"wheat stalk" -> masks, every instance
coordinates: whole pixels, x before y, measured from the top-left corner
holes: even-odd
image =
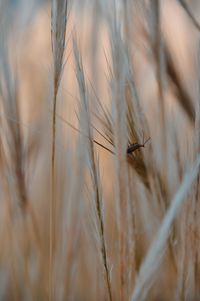
[[[52,0],[51,19],[52,24],[51,27],[51,34],[53,57],[53,80],[54,84],[53,97],[53,105],[52,128],[52,139],[51,162],[51,189],[50,218],[50,237],[49,256],[50,260],[49,265],[49,299],[52,300],[54,299],[54,292],[53,285],[54,287],[53,267],[53,256],[55,248],[55,211],[56,206],[55,187],[56,163],[56,124],[57,102],[57,97],[62,73],[63,69],[63,62],[65,46],[66,27],[67,21],[67,0]]]

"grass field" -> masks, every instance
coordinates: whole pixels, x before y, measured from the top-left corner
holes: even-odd
[[[34,1],[11,5],[5,0],[0,0],[0,244],[0,300],[103,301],[174,301],[200,301],[200,220],[200,53],[199,49],[200,7],[197,1],[178,0],[92,1],[81,1],[53,0],[34,7]]]

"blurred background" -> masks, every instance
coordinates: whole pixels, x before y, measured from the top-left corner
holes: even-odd
[[[199,29],[193,20],[200,20],[200,0],[185,1],[186,7],[176,0],[153,1],[148,0],[124,1],[72,0],[67,2],[66,33],[63,24],[58,30],[57,36],[52,20],[51,1],[43,0],[0,0],[0,181],[0,300],[49,300],[100,301],[153,300],[157,301],[180,300],[199,300],[200,296],[199,211],[199,181],[194,184],[185,196],[185,202],[176,214],[168,234],[164,237],[162,250],[144,269],[143,264],[168,211],[175,194],[181,186],[185,174],[199,153],[199,73]],[[65,41],[58,92],[56,96],[55,174],[52,182],[52,127],[53,105],[55,101],[55,71],[59,56],[55,54],[54,41],[51,35],[55,35],[56,46],[62,50],[61,32],[64,31]],[[51,210],[52,186],[54,195],[53,214],[53,250],[51,255]],[[127,148],[133,144],[143,145],[128,156]],[[62,12],[55,14],[57,25],[63,16]]]

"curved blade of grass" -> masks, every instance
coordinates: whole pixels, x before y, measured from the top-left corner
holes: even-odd
[[[163,258],[166,243],[170,233],[170,229],[177,214],[179,209],[186,197],[193,183],[197,176],[200,164],[200,156],[198,156],[190,172],[186,174],[182,183],[171,202],[171,204],[164,218],[159,230],[153,243],[152,243],[140,269],[138,279],[132,295],[131,301],[142,300],[140,301],[146,300],[147,295],[153,284],[155,277],[155,273],[159,267]]]

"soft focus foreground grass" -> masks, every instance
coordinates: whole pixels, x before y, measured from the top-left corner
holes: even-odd
[[[197,300],[200,296],[199,275],[199,243],[200,231],[198,217],[199,205],[199,32],[191,14],[198,20],[198,3],[191,6],[189,11],[177,1],[138,1],[126,3],[97,1],[84,3],[67,2],[66,29],[63,12],[58,6],[65,2],[53,1],[52,9],[48,4],[42,5],[25,26],[20,17],[7,7],[6,1],[0,2],[1,27],[0,40],[0,105],[1,109],[0,130],[0,216],[0,238],[1,242],[0,261],[0,300],[164,300]],[[150,137],[148,143],[131,154],[127,154],[127,145],[135,143],[141,144]]]

